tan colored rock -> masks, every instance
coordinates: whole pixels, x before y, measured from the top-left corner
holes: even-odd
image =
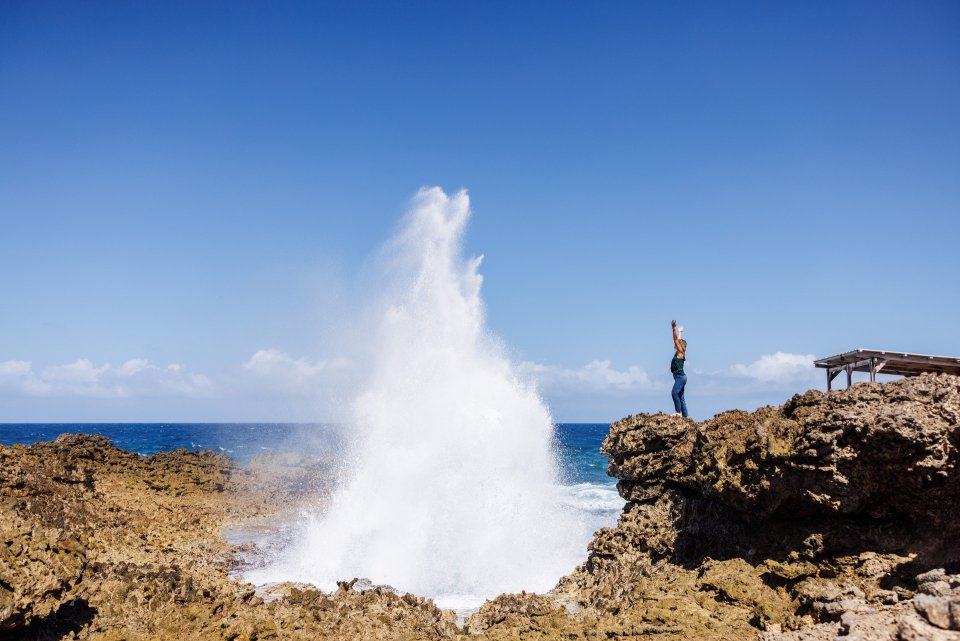
[[[0,447],[0,630],[26,638],[116,641],[167,639],[411,640],[604,639],[817,641],[828,639],[959,641],[960,565],[960,474],[960,378],[924,376],[886,384],[868,384],[829,394],[810,392],[753,413],[730,411],[702,423],[661,415],[637,415],[614,424],[603,446],[627,504],[616,527],[597,531],[583,562],[548,595],[502,595],[488,602],[460,628],[453,612],[440,610],[431,600],[352,580],[330,595],[306,585],[283,584],[259,596],[250,585],[230,577],[240,551],[220,536],[226,524],[266,522],[307,500],[323,502],[333,462],[283,454],[263,457],[244,469],[220,454],[175,451],[146,458],[117,449],[100,437],[68,435],[29,447]]]
[[[765,628],[764,639],[832,638],[842,633],[852,638],[893,638],[901,621],[922,629],[912,599],[915,586],[910,569],[960,562],[960,519],[960,454],[960,378],[926,375],[885,384],[867,384],[828,394],[813,391],[795,397],[781,407],[767,407],[751,413],[732,410],[702,423],[664,415],[636,415],[614,424],[602,447],[627,505],[617,526],[596,533],[587,561],[558,585],[557,592],[612,619],[624,620],[643,612],[647,602],[666,602],[672,595],[687,595],[686,606],[664,613],[663,621],[691,638],[750,636]],[[942,572],[925,577],[925,585],[938,594],[952,588]],[[946,620],[942,604],[923,600],[937,621]]]
[[[960,594],[953,595],[935,596],[927,594],[918,594],[913,600],[913,604],[916,610],[931,624],[942,629],[960,631]]]
[[[466,621],[465,631],[474,635],[481,635],[486,639],[494,640],[521,639],[592,639],[599,638],[595,620],[587,621],[575,617],[559,602],[547,596],[523,593],[518,595],[514,594],[505,594],[487,602]]]

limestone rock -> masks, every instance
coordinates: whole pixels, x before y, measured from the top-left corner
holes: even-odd
[[[960,453],[960,378],[926,375],[885,384],[859,384],[845,391],[800,394],[782,406],[724,413],[702,423],[662,415],[636,415],[614,424],[602,446],[626,504],[617,526],[598,530],[583,562],[548,595],[510,594],[491,599],[460,628],[453,612],[440,610],[431,600],[347,577],[333,594],[306,585],[284,584],[262,593],[230,575],[243,557],[221,537],[225,525],[255,522],[259,527],[308,500],[321,505],[331,484],[332,461],[295,455],[269,455],[241,468],[221,454],[180,450],[145,458],[113,447],[101,436],[65,435],[52,442],[0,448],[0,637],[95,641],[304,639],[358,640],[604,639],[818,641],[823,640],[960,641]]]
[[[602,447],[622,497],[628,501],[617,527],[598,531],[586,562],[558,585],[557,592],[613,619],[623,620],[644,610],[644,604],[686,594],[688,604],[665,617],[681,636],[708,638],[712,629],[731,638],[765,630],[763,639],[889,638],[938,630],[953,630],[952,582],[942,570],[915,577],[917,569],[960,564],[960,469],[960,378],[948,376],[925,375],[884,384],[863,384],[829,394],[813,391],[796,396],[781,407],[766,407],[752,413],[731,410],[702,423],[661,414],[632,416],[614,424]],[[702,618],[691,616],[698,607]]]
[[[466,621],[465,631],[473,635],[481,634],[487,639],[589,639],[598,638],[595,626],[586,625],[575,620],[564,606],[548,596],[522,593],[524,594],[505,594],[487,602]]]

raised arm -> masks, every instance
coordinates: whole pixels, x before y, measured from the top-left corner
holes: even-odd
[[[685,355],[684,353],[685,351],[683,344],[681,342],[681,338],[678,333],[676,320],[672,320],[671,322],[673,338],[674,345],[679,357],[684,359]]]

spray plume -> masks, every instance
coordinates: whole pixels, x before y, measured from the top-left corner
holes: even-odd
[[[417,194],[402,228],[389,246],[394,282],[389,289],[373,342],[375,356],[367,382],[352,406],[356,443],[350,474],[324,513],[308,516],[297,539],[274,564],[253,573],[253,581],[304,580],[329,590],[337,580],[361,577],[433,598],[447,607],[466,607],[503,592],[547,590],[575,565],[582,551],[584,525],[562,504],[552,443],[552,418],[534,390],[520,379],[498,341],[485,328],[478,259],[463,258],[462,241],[470,213],[468,195],[462,191],[449,197],[439,188],[424,188]]]

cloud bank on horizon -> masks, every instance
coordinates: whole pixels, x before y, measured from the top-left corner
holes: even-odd
[[[295,357],[277,348],[256,350],[246,361],[217,372],[194,372],[180,363],[159,365],[137,357],[116,365],[111,363],[96,364],[87,359],[38,367],[28,360],[9,360],[0,363],[0,412],[11,399],[95,399],[102,416],[111,416],[111,403],[125,399],[178,399],[187,413],[195,401],[222,407],[220,420],[241,420],[228,414],[227,402],[243,404],[244,399],[268,400],[291,411],[271,420],[304,420],[307,416],[318,422],[341,420],[343,413],[339,403],[353,383],[357,372],[355,364],[348,358],[315,359]],[[630,412],[669,410],[670,374],[651,373],[636,364],[619,370],[610,360],[596,359],[578,368],[524,361],[518,364],[519,375],[535,384],[559,421],[607,421]],[[718,371],[691,370],[690,397],[708,400],[694,416],[736,407],[750,409],[766,402],[780,402],[790,395],[811,388],[822,388],[822,376],[813,366],[814,355],[776,352],[746,364],[737,363]],[[1,420],[39,421],[57,420],[57,416],[45,416],[43,405],[32,405],[31,415],[0,415]],[[155,420],[159,417],[143,416],[123,420]]]

